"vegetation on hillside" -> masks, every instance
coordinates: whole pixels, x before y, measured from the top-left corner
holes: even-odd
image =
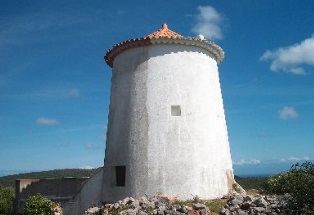
[[[247,191],[252,190],[256,190],[260,192],[262,192],[264,188],[265,183],[266,183],[269,178],[270,177],[243,177],[235,176],[235,179],[238,184],[242,186],[241,187]]]
[[[73,177],[77,178],[84,177],[90,177],[96,173],[100,168],[96,168],[98,169],[62,169],[46,171],[18,174],[0,177],[0,185],[4,186],[5,187],[14,187],[15,185],[15,180],[18,179],[37,179],[54,178]]]
[[[2,187],[0,184],[0,214],[3,214],[8,215],[12,214],[13,210],[14,191],[14,189],[9,187]]]
[[[308,161],[300,165],[299,163],[293,165],[289,171],[278,174],[270,178],[265,185],[265,192],[280,195],[289,194],[289,199],[286,214],[305,214],[314,214],[314,164]]]

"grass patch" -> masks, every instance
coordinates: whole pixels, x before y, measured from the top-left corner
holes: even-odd
[[[213,199],[215,200],[210,200],[205,202],[205,204],[209,209],[210,211],[215,213],[219,213],[222,208],[226,205],[227,201],[227,199]]]
[[[219,199],[207,200],[203,200],[197,197],[196,198],[194,197],[193,199],[189,200],[181,201],[183,200],[178,200],[171,204],[172,205],[176,205],[192,207],[192,204],[197,203],[203,204],[213,213],[219,214],[220,210],[227,204],[227,199]]]

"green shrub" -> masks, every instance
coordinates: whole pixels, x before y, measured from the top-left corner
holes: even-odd
[[[39,194],[32,196],[28,199],[26,201],[23,209],[24,215],[53,215],[55,211],[61,213],[61,209],[58,203],[56,203],[44,197]]]
[[[1,184],[0,187],[0,214],[2,214],[9,215],[13,213],[13,209],[14,193],[14,189],[9,187],[1,187]]]
[[[278,174],[270,178],[265,185],[265,190],[267,193],[278,194],[280,195],[288,193],[291,197],[288,201],[287,210],[287,214],[314,214],[314,164],[308,161],[302,164],[294,164],[289,171]]]

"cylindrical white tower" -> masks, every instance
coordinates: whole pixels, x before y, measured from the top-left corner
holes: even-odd
[[[105,59],[109,66],[113,68],[111,92],[102,193],[102,201],[111,202],[128,196],[137,197],[145,195],[151,196],[157,193],[177,196],[181,199],[190,199],[196,195],[204,199],[216,198],[227,194],[233,183],[233,172],[224,111],[217,64],[221,62],[224,55],[223,51],[219,46],[200,37],[192,38],[184,37],[168,29],[165,23],[161,29],[145,37],[125,41],[116,45],[106,53]]]

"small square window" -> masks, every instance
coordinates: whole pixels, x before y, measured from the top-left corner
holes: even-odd
[[[172,105],[171,108],[171,116],[181,116],[181,109],[180,105]]]

